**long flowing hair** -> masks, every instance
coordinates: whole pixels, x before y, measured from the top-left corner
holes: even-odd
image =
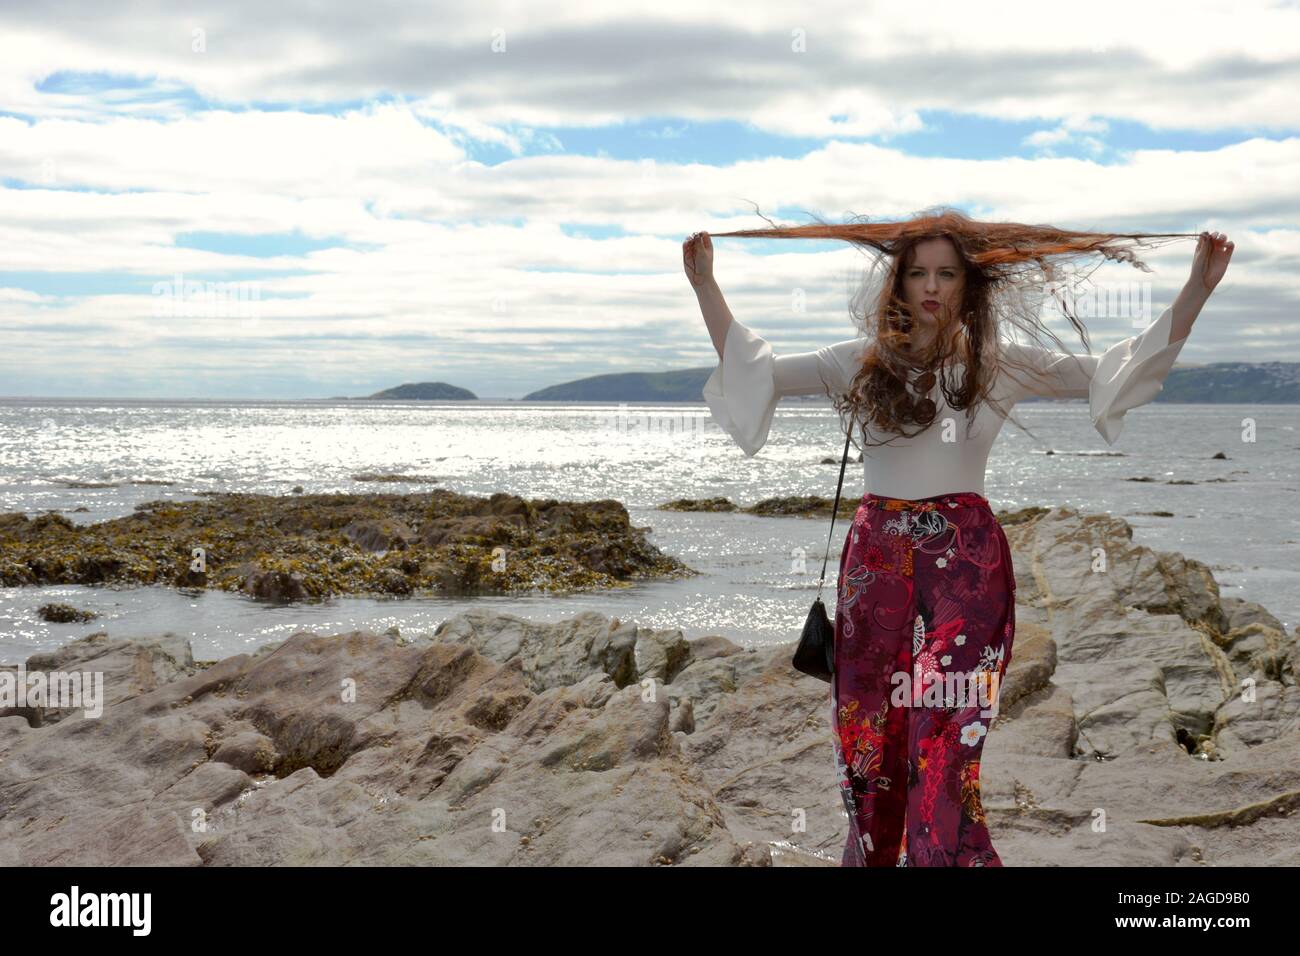
[[[906,220],[872,222],[863,215],[844,223],[828,223],[711,233],[715,237],[843,239],[872,254],[872,266],[849,307],[855,322],[871,340],[847,394],[830,396],[839,415],[861,425],[862,446],[866,446],[868,425],[891,436],[872,445],[919,434],[934,424],[938,408],[929,396],[937,379],[949,407],[966,411],[968,433],[980,403],[989,402],[1001,415],[1015,422],[991,395],[999,370],[1008,366],[1033,379],[1042,372],[1010,359],[999,346],[1000,332],[1018,333],[1039,345],[1068,353],[1063,343],[1038,317],[1047,295],[1054,297],[1089,353],[1088,330],[1072,309],[1067,292],[1073,285],[1068,267],[1095,258],[1128,263],[1145,272],[1153,271],[1137,256],[1137,250],[1159,246],[1196,233],[1104,233],[1065,230],[1049,225],[978,221],[953,208],[940,205]],[[913,260],[917,243],[941,237],[950,240],[965,268],[964,290],[957,317],[942,317],[926,347],[912,347],[912,314],[903,294],[903,277]]]

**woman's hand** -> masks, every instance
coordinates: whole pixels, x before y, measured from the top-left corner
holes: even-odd
[[[683,263],[686,274],[693,287],[699,289],[713,280],[713,252],[710,238],[707,232],[696,232],[683,242]]]
[[[1223,277],[1230,261],[1234,246],[1222,232],[1203,232],[1199,237],[1188,282],[1198,283],[1198,288],[1203,289],[1206,295],[1212,292]]]

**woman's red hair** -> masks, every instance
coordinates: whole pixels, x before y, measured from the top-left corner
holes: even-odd
[[[1048,225],[977,221],[950,207],[936,207],[907,220],[870,222],[866,217],[854,217],[847,223],[828,223],[711,233],[715,237],[842,239],[874,255],[874,269],[886,268],[877,295],[868,295],[872,280],[866,281],[853,306],[855,321],[875,337],[846,395],[832,398],[838,411],[860,424],[865,445],[867,423],[895,436],[913,437],[934,423],[936,404],[926,396],[937,378],[949,407],[967,410],[968,428],[980,403],[988,400],[999,368],[1010,364],[998,346],[1001,330],[1020,331],[1035,341],[1046,339],[1063,349],[1060,339],[1039,320],[1035,291],[1052,294],[1090,352],[1087,330],[1059,292],[1066,265],[1096,258],[1128,263],[1145,272],[1151,271],[1136,252],[1197,234],[1177,233],[1108,233],[1067,230]],[[965,266],[964,289],[958,317],[941,326],[927,349],[912,350],[909,333],[912,316],[902,293],[902,277],[919,242],[947,237]],[[1017,370],[1032,377],[1039,373],[1016,364]],[[954,364],[966,370],[958,379]],[[908,425],[920,426],[909,434]]]

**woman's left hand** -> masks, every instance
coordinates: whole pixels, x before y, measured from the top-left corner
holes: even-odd
[[[1222,232],[1202,232],[1198,240],[1191,271],[1190,281],[1196,282],[1208,294],[1213,291],[1223,277],[1230,261],[1234,245]]]

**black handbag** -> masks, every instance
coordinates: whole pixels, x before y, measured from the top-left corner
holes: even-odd
[[[851,437],[851,431],[847,436],[831,518],[831,527],[816,596],[808,615],[793,660],[793,666],[799,671],[827,682],[833,680],[834,666],[834,628],[827,616],[821,593],[826,571],[835,520],[838,510]]]

